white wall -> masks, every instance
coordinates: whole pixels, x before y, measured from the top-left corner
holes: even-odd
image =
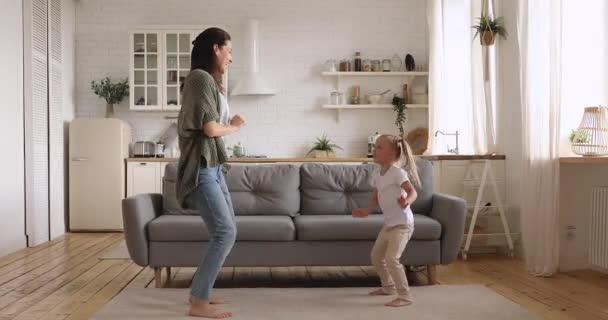
[[[584,7],[572,2],[565,2],[564,12],[564,35],[562,39],[565,47],[563,58],[565,62],[563,66],[561,126],[562,143],[560,151],[562,155],[573,155],[568,138],[569,131],[579,126],[585,107],[597,105],[608,105],[608,58],[606,54],[608,50],[608,25],[604,22],[608,14],[608,4],[603,0],[587,0]],[[608,168],[604,165],[582,164],[560,164],[560,270],[566,271],[589,268],[589,234],[591,211],[591,193],[592,187],[608,186]],[[589,37],[583,37],[579,35],[593,29],[593,38],[598,40],[591,41]],[[569,228],[573,228],[570,235]]]
[[[3,152],[2,165],[5,169],[0,180],[0,241],[0,256],[26,246],[24,223],[24,166],[23,109],[23,49],[22,4],[21,0],[5,0],[3,4],[3,9],[0,20],[0,68],[4,76],[0,77],[0,95],[3,99],[0,108],[0,148]]]
[[[395,131],[393,111],[389,110],[370,111],[364,110],[343,112],[341,122],[336,122],[335,112],[320,109],[320,105],[326,101],[333,90],[333,80],[321,77],[322,64],[329,58],[343,58],[360,49],[364,57],[390,58],[396,53],[403,57],[408,52],[414,55],[418,63],[427,63],[426,0],[332,0],[290,1],[268,0],[257,1],[143,0],[116,0],[94,1],[89,0],[77,2],[76,37],[76,117],[103,117],[105,103],[90,91],[90,81],[108,75],[114,78],[128,77],[128,29],[142,25],[221,25],[233,36],[234,63],[229,76],[231,87],[242,73],[245,62],[242,39],[246,18],[260,19],[261,55],[261,68],[276,83],[279,93],[273,97],[236,97],[230,101],[232,111],[244,114],[250,123],[242,132],[228,139],[228,145],[241,141],[250,153],[263,153],[270,156],[302,156],[308,150],[315,137],[325,132],[346,150],[341,155],[365,155],[367,136],[376,131]],[[130,113],[126,102],[117,108],[118,117],[129,122],[133,129],[133,139],[156,139],[169,122],[163,119],[164,113]],[[361,80],[362,90],[399,86],[399,82]],[[426,111],[412,111],[411,128],[427,124]]]

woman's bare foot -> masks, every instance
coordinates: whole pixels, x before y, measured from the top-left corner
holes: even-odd
[[[403,298],[396,298],[390,302],[385,304],[385,306],[394,307],[401,307],[411,305],[413,302],[410,300]]]
[[[390,294],[385,292],[384,289],[380,288],[373,291],[369,292],[369,295],[375,296],[379,296],[392,295]]]
[[[207,301],[203,301],[198,299],[192,299],[192,301],[189,313],[190,316],[208,318],[220,319],[232,317],[232,313],[219,310],[214,306]]]
[[[209,302],[211,304],[228,304],[230,300],[219,297],[212,297],[214,296],[210,297]],[[194,299],[194,298],[195,297],[191,296],[189,298],[189,303],[192,304]]]

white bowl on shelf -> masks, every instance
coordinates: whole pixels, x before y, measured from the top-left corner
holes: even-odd
[[[383,100],[383,96],[379,95],[367,95],[367,99],[370,104],[381,104],[382,100]]]

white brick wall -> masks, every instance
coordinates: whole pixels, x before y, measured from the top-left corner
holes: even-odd
[[[333,79],[319,76],[328,57],[337,59],[353,55],[354,51],[360,50],[365,58],[391,58],[396,52],[402,57],[407,53],[413,54],[418,64],[427,64],[427,37],[424,0],[254,0],[225,0],[221,1],[183,0],[82,0],[77,3],[76,46],[76,93],[77,117],[101,117],[104,113],[105,103],[90,91],[90,81],[107,75],[116,78],[128,77],[128,29],[143,25],[220,25],[230,33],[233,39],[234,62],[229,75],[231,87],[244,69],[242,34],[247,18],[260,19],[261,67],[267,78],[277,83],[278,94],[271,97],[235,97],[230,100],[231,111],[245,115],[249,123],[245,129],[227,139],[228,145],[241,141],[249,153],[261,153],[271,156],[303,156],[316,137],[325,132],[344,149],[339,155],[356,156],[365,155],[367,136],[375,131],[396,132],[392,110],[344,110],[340,122],[336,122],[335,111],[321,109],[321,104],[326,103],[334,85]],[[132,124],[134,139],[156,139],[170,122],[163,117],[171,113],[129,111],[127,102],[117,107],[117,116]],[[361,86],[363,93],[391,88],[398,90],[400,83],[396,78],[352,79]],[[427,125],[426,110],[412,110],[407,128]]]

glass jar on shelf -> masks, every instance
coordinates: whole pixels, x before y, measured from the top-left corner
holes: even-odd
[[[363,68],[362,67],[362,61],[360,52],[356,52],[354,58],[354,71],[357,72],[361,72]]]
[[[372,60],[371,63],[371,71],[374,72],[380,72],[382,71],[381,62],[380,60]]]
[[[390,72],[391,70],[391,60],[389,59],[384,59],[382,62],[382,71],[385,72]]]
[[[350,60],[346,59],[342,59],[340,62],[339,67],[339,71],[342,72],[350,72],[351,70],[351,64]]]
[[[363,71],[366,72],[371,72],[371,61],[368,59],[364,59],[363,62]]]

